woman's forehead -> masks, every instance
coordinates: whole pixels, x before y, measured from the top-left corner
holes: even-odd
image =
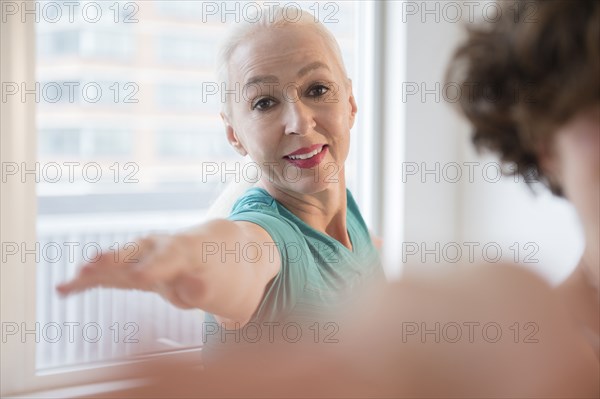
[[[333,72],[338,69],[337,60],[332,50],[326,44],[322,36],[311,29],[302,29],[298,27],[287,29],[280,28],[264,30],[256,33],[243,42],[234,50],[229,64],[230,78],[245,83],[255,75],[272,75],[276,77],[300,74],[318,69],[328,70]]]

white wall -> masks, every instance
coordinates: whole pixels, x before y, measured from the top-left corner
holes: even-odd
[[[460,142],[464,139],[457,128],[458,122],[455,112],[446,105],[440,95],[440,90],[430,94],[423,94],[422,87],[428,90],[442,84],[446,65],[461,31],[456,24],[437,23],[433,21],[424,23],[415,18],[407,18],[406,82],[400,95],[406,108],[404,171],[398,175],[405,183],[405,241],[414,241],[453,240],[457,235],[458,208],[456,184],[435,181],[436,176],[421,173],[425,168],[432,169],[437,162],[441,164],[457,160],[460,153]],[[418,167],[415,175],[411,175],[413,166]],[[416,85],[419,93],[411,94]]]
[[[522,264],[555,284],[563,280],[577,264],[584,246],[583,237],[574,208],[566,200],[555,197],[544,187],[535,187],[535,195],[522,181],[516,182],[511,178],[505,178],[495,184],[480,178],[476,183],[464,185],[460,191],[462,215],[460,237],[465,241],[498,242],[508,258],[515,257],[515,250],[510,248],[515,242],[519,243],[520,250],[516,259]],[[477,157],[470,146],[463,159],[478,160],[483,163],[496,162],[494,157]]]
[[[425,256],[427,263],[435,263],[435,251],[441,263],[458,258],[464,262],[471,262],[469,251],[473,249],[474,259],[493,258],[498,247],[505,259],[518,261],[555,283],[564,278],[576,264],[583,247],[583,239],[573,210],[566,201],[551,196],[549,192],[542,190],[535,196],[522,181],[517,183],[510,177],[494,183],[498,159],[492,156],[483,157],[476,155],[469,140],[470,129],[450,104],[445,103],[439,91],[421,97],[421,84],[433,92],[437,82],[443,89],[445,69],[454,48],[464,34],[463,24],[446,21],[440,7],[440,17],[437,23],[435,13],[429,14],[420,11],[414,15],[397,15],[398,24],[406,20],[406,55],[394,51],[395,46],[388,46],[388,57],[405,57],[406,69],[405,91],[397,94],[404,97],[405,112],[403,165],[405,174],[398,170],[396,179],[387,178],[387,185],[393,180],[397,185],[404,177],[404,258],[409,263],[421,262],[422,246],[415,254],[411,243],[425,243],[425,249],[434,251]],[[440,172],[422,175],[423,167],[433,169],[438,162]],[[410,95],[414,84],[419,87],[419,94]],[[456,173],[459,169],[462,175],[455,183]],[[420,169],[412,176],[414,163]],[[463,251],[461,257],[456,251],[457,246]],[[464,162],[479,162],[470,166]],[[486,255],[482,250],[484,245],[488,251]],[[474,172],[471,179],[468,171]],[[518,242],[519,250],[513,245]]]

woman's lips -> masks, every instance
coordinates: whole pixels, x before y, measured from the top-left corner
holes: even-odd
[[[305,169],[312,168],[316,166],[321,163],[328,151],[328,146],[319,144],[317,145],[301,149],[284,157],[285,160],[294,165],[300,168]],[[305,156],[310,153],[317,151],[317,153],[305,159],[296,158],[294,159],[289,156]]]
[[[316,144],[308,147],[304,147],[297,150],[285,156],[286,157],[308,154],[314,151],[322,148],[326,144]]]

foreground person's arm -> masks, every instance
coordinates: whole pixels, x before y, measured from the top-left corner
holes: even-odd
[[[260,303],[266,285],[277,273],[280,267],[280,257],[272,239],[266,231],[255,224],[218,219],[211,221],[184,233],[173,235],[151,236],[125,246],[116,253],[110,252],[83,266],[75,278],[58,286],[58,291],[65,296],[99,286],[126,289],[134,289],[157,292],[179,308],[199,308],[219,316],[225,323],[242,325],[247,322]],[[255,251],[245,256],[245,247]]]
[[[511,265],[488,265],[460,267],[450,265],[440,268],[440,272],[434,276],[408,272],[405,280],[393,284],[360,311],[347,343],[353,346],[352,357],[360,360],[353,366],[354,373],[370,383],[362,386],[362,393],[367,394],[370,386],[376,386],[382,396],[403,397],[486,397],[536,398],[597,397],[600,393],[600,368],[593,351],[572,321],[562,301],[546,283],[529,272]],[[369,344],[358,345],[363,340]]]
[[[311,343],[257,346],[256,351],[244,352],[226,368],[201,371],[191,361],[172,362],[157,359],[136,368],[137,376],[148,377],[147,384],[132,392],[119,393],[110,397],[341,397],[434,398],[597,398],[599,394],[599,365],[592,351],[577,332],[559,299],[545,283],[529,273],[507,265],[460,270],[457,266],[434,278],[408,278],[379,290],[359,308],[354,309],[354,317],[346,323],[340,323],[337,343]]]

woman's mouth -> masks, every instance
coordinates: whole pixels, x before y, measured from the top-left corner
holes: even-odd
[[[307,168],[311,168],[319,164],[324,158],[327,152],[328,146],[326,145],[318,145],[307,148],[303,148],[298,150],[291,154],[284,157],[287,161],[291,163],[300,168],[306,169]]]

